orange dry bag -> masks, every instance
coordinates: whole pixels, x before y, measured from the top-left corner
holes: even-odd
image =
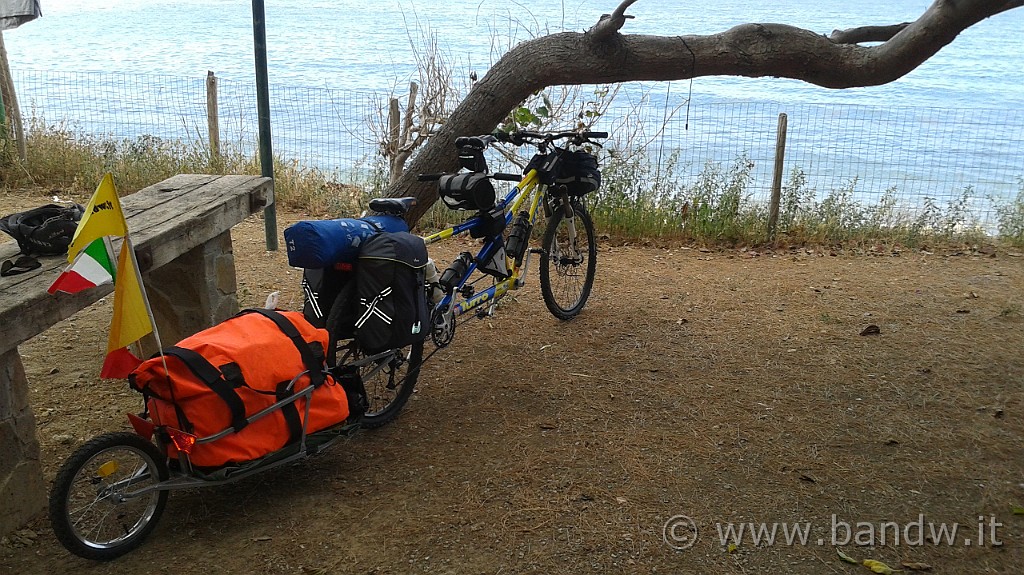
[[[298,312],[249,309],[209,329],[182,340],[178,345],[165,349],[163,359],[158,355],[142,363],[129,377],[130,386],[144,394],[153,422],[190,432],[201,439],[229,429],[233,432],[213,441],[195,443],[190,454],[191,462],[197,467],[218,467],[257,459],[299,440],[303,432],[310,433],[344,422],[350,416],[347,392],[324,369],[324,351],[328,343],[328,332],[314,327]],[[315,387],[307,411],[306,398],[297,399],[255,420],[251,416],[311,385]],[[168,455],[176,458],[177,452],[173,444],[168,447]]]

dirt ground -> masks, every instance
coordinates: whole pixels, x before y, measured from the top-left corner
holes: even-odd
[[[143,547],[112,563],[97,564],[74,557],[60,547],[44,519],[0,543],[1,573],[220,573],[317,574],[340,573],[869,573],[865,567],[841,562],[836,549],[856,559],[929,564],[933,573],[1011,573],[1024,561],[1024,516],[1012,512],[1024,499],[1024,256],[1007,249],[861,250],[798,249],[710,251],[687,246],[616,245],[603,241],[593,297],[580,317],[564,323],[549,316],[540,297],[535,268],[524,288],[505,300],[494,318],[464,323],[453,343],[426,363],[413,399],[395,423],[365,432],[317,457],[228,486],[173,493],[159,527]],[[120,381],[98,381],[110,306],[104,301],[22,345],[47,480],[74,448],[98,433],[128,429],[124,412],[139,410],[141,400]],[[281,290],[281,307],[300,308],[299,276],[281,254],[264,251],[261,221],[253,218],[233,230],[241,304],[260,305],[270,291]],[[778,523],[775,544],[720,540],[727,524]],[[809,528],[807,543],[785,544],[782,523]],[[955,523],[960,525],[953,544],[929,531]],[[694,538],[678,515],[692,518],[698,533]],[[465,246],[455,245],[437,259],[445,261]],[[302,216],[281,213],[281,228]],[[881,333],[860,335],[871,324]]]

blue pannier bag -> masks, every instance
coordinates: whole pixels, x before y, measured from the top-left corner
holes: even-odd
[[[408,232],[408,226],[401,218],[386,216],[369,216],[357,219],[347,218],[328,220],[307,220],[298,222],[285,229],[284,234],[289,266],[305,268],[326,268],[338,263],[354,263],[364,242],[380,232]]]

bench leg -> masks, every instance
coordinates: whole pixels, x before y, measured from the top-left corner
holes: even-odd
[[[146,288],[163,344],[168,347],[188,336],[225,320],[238,312],[235,269],[230,232],[225,232],[217,237],[183,254],[168,264],[146,274]],[[147,355],[155,350],[155,345],[144,345]]]
[[[37,438],[35,421],[28,399],[28,383],[19,353],[15,348],[0,355],[0,526],[0,536],[8,534],[43,512],[46,506],[46,489],[41,470],[39,444]]]

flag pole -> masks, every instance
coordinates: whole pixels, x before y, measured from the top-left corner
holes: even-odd
[[[126,228],[126,232],[122,249],[130,250],[128,256],[131,260],[131,266],[137,282],[139,286],[148,317],[153,330],[154,337],[163,365],[166,374],[169,378],[169,371],[166,361],[166,357],[163,352],[163,347],[157,324],[154,317],[148,297],[148,294],[135,255],[134,247]]]

